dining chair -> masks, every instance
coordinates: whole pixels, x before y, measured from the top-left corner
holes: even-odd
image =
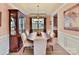
[[[50,39],[47,40],[47,50],[49,50],[53,51],[54,42],[54,38],[55,34],[51,32],[50,35]]]
[[[30,48],[33,49],[33,43],[28,40],[27,41],[27,37],[25,33],[22,33],[21,36],[23,44],[22,49],[23,47],[23,52],[24,52],[26,48]]]
[[[55,37],[55,33],[54,32],[50,32],[50,34],[49,34],[51,38],[54,38]]]
[[[50,31],[47,31],[47,34],[50,34]]]
[[[34,40],[34,55],[46,55],[46,50],[47,40],[41,36],[37,36]]]
[[[26,29],[25,33],[26,31],[27,36],[29,36],[29,33]]]

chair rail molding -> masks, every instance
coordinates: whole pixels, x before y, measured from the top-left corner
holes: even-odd
[[[79,37],[74,35],[70,35],[70,34],[59,31],[59,32],[58,36],[59,34],[58,39],[58,44],[62,47],[69,53],[72,55],[78,55],[79,53]]]

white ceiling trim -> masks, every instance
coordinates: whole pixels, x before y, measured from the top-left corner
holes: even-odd
[[[57,13],[60,9],[66,5],[66,3],[65,3],[62,5],[57,9],[56,10],[55,12],[50,15],[53,16],[56,14],[57,14]]]

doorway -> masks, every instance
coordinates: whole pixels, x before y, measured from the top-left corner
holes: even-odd
[[[53,29],[54,27],[53,31],[54,31],[56,39],[58,36],[58,15],[56,13],[53,17],[53,27],[54,25]]]

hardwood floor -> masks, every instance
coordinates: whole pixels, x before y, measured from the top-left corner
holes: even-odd
[[[48,52],[47,55],[71,55],[63,49],[60,45],[56,44],[54,47],[53,52],[51,51],[46,51]]]
[[[69,55],[69,53],[64,50],[61,46],[56,43],[54,47],[53,46],[53,51],[49,50],[51,51],[47,50],[46,52],[46,55]],[[10,53],[10,55],[33,55],[33,50],[31,49],[26,49],[23,54],[23,51],[22,53],[23,49],[22,48],[19,52],[15,53]],[[56,41],[55,42],[58,40],[56,39],[55,38]]]
[[[53,51],[47,51],[47,53],[45,54],[50,55],[69,55],[68,51],[67,53],[62,47],[60,47],[57,43],[56,46],[55,46]],[[10,53],[10,55],[33,55],[33,50],[31,49],[26,49],[23,54],[22,50],[23,50],[22,48],[19,52],[15,53]]]
[[[69,55],[69,53],[64,50],[61,46],[56,43],[52,52],[49,48],[46,52],[46,55]],[[21,48],[21,50],[19,52],[15,53],[11,53],[8,55],[33,55],[33,50],[31,49],[26,49],[23,54],[23,48]]]

